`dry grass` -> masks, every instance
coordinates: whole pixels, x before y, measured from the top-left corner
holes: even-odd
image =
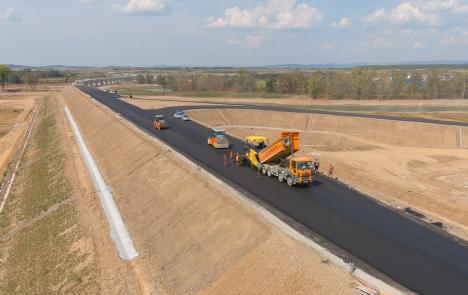
[[[381,114],[401,117],[408,118],[419,118],[430,119],[443,120],[459,122],[468,122],[468,113],[464,112],[466,113],[460,112],[461,113],[453,112],[443,112],[423,113],[425,112],[419,113],[395,113],[391,112],[393,113],[378,113],[376,114]]]
[[[60,144],[56,118],[58,109],[56,101],[48,97],[44,102],[37,125],[34,130],[33,137],[22,164],[10,198],[0,221],[0,236],[14,230],[18,231],[8,239],[0,243],[0,294],[61,294],[65,293],[82,294],[95,294],[99,292],[99,286],[97,282],[97,272],[89,240],[82,237],[78,224],[78,217],[76,209],[68,203],[52,211],[41,218],[37,218],[50,208],[70,199],[72,195],[72,188],[65,172],[65,161],[64,146]]]
[[[0,123],[9,123],[14,121],[24,110],[20,109],[3,108],[1,109],[0,110]]]
[[[51,206],[62,201],[70,195],[71,188],[64,175],[64,154],[60,150],[58,144],[58,140],[55,135],[56,127],[56,121],[54,115],[50,109],[50,103],[46,103],[43,107],[41,120],[34,134],[31,147],[28,150],[25,160],[18,173],[18,181],[12,192],[10,207],[6,212],[6,216],[16,219],[13,223],[5,224],[7,218],[3,218],[0,222],[0,233],[8,229],[16,223],[29,219],[46,210]]]

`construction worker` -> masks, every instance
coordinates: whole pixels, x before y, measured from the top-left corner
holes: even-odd
[[[232,150],[231,150],[229,154],[230,165],[231,164],[235,163],[234,162],[234,154]]]
[[[258,163],[257,166],[257,172],[256,176],[258,177],[261,176],[261,172],[262,168],[260,163]]]
[[[332,162],[330,162],[329,167],[328,175],[329,177],[333,177],[333,174],[334,166]]]
[[[225,154],[223,154],[224,166],[227,167],[228,167],[229,164],[227,155]]]
[[[239,153],[236,153],[236,158],[235,156],[236,160],[236,164],[239,168],[241,166],[241,162]]]
[[[315,173],[319,173],[318,172],[320,166],[320,163],[317,157],[314,162],[314,167]]]

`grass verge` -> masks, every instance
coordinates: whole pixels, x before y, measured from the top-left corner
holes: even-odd
[[[62,206],[57,206],[72,197],[73,190],[66,172],[66,162],[65,145],[62,140],[65,134],[58,131],[57,118],[59,108],[56,100],[52,98],[45,98],[33,135],[19,170],[10,198],[0,219],[0,237],[16,229],[15,235],[0,243],[0,294],[61,294],[65,293],[82,294],[99,294],[98,276],[92,244],[80,231],[78,215],[72,202],[67,202]],[[54,206],[58,208],[44,215],[47,210]]]

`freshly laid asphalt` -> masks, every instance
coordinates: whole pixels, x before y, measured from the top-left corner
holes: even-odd
[[[178,106],[176,109],[221,109],[225,108],[248,109],[263,110],[298,113],[305,113],[337,116],[376,119],[381,119],[393,121],[425,123],[464,127],[468,127],[468,122],[423,118],[402,117],[389,115],[375,114],[369,113],[369,111],[365,112],[358,112],[338,110],[328,110],[322,109],[318,106],[314,106],[314,108],[302,107],[297,106],[277,105],[253,104],[231,103],[207,101],[197,101],[197,105]],[[182,102],[193,103],[188,100],[178,99],[164,99],[165,102]],[[451,111],[456,111],[456,107],[450,107]],[[147,99],[139,98],[135,100],[153,100],[151,99]],[[210,105],[203,105],[204,102]]]
[[[274,178],[256,177],[256,171],[248,167],[224,167],[222,156],[225,151],[213,149],[207,145],[208,128],[193,122],[188,122],[168,118],[170,128],[162,131],[153,130],[152,123],[155,114],[174,112],[175,108],[169,108],[157,110],[144,110],[125,102],[106,92],[84,86],[77,86],[81,90],[144,130],[170,145],[196,163],[248,195],[253,196],[352,255],[409,289],[422,294],[468,294],[468,248],[465,243],[420,223],[402,213],[383,206],[354,190],[319,175],[310,187],[290,187]],[[231,137],[233,149],[240,151],[243,142]]]

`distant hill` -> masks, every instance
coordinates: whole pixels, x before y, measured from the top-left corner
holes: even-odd
[[[222,69],[226,70],[245,69],[348,69],[356,67],[390,68],[427,68],[445,66],[443,67],[468,68],[468,61],[461,61],[441,60],[439,61],[400,62],[398,63],[372,63],[366,62],[344,63],[305,64],[280,64],[246,67],[248,66],[204,66],[182,65],[163,65],[143,67],[125,66],[107,66],[103,67],[87,66],[52,65],[42,66],[30,66],[10,64],[8,66],[14,70],[37,69],[67,71],[77,71],[101,69],[114,70],[158,70],[162,69],[167,70],[174,70],[186,68],[203,70],[204,69],[220,70]]]
[[[17,65],[15,64],[8,64],[7,66],[16,71],[29,69],[42,70],[53,70],[66,71],[70,71],[89,70],[94,69],[97,67],[85,66],[78,66],[58,65],[38,66]]]

